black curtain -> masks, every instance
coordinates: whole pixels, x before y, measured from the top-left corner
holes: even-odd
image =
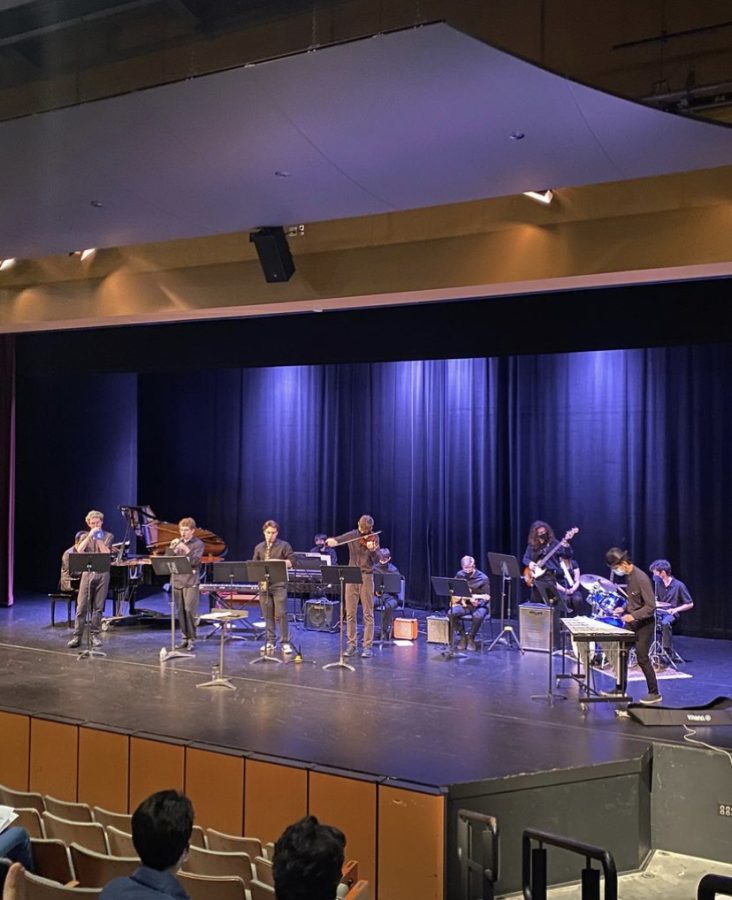
[[[0,605],[12,605],[14,601],[14,567],[15,465],[15,335],[0,335]]]
[[[71,421],[47,420],[47,399],[67,397],[72,385],[42,376],[24,379],[19,424],[25,456],[17,489],[25,509],[38,504],[41,487],[31,479],[43,463],[40,445],[30,438],[44,418],[62,437],[52,442],[56,455],[45,475],[49,521],[18,519],[18,581],[44,590],[56,572],[56,560],[90,505],[106,509],[109,525],[118,503],[150,503],[161,518],[174,521],[187,514],[228,541],[231,559],[248,559],[266,518],[279,520],[283,536],[297,548],[308,549],[315,531],[338,532],[354,527],[359,514],[371,512],[408,583],[408,597],[425,606],[433,603],[428,576],[454,574],[462,554],[471,553],[485,570],[487,550],[522,555],[529,523],[536,518],[548,519],[560,534],[575,524],[581,531],[573,543],[583,571],[607,575],[603,554],[610,545],[626,546],[642,568],[659,555],[668,557],[697,600],[696,608],[684,617],[686,632],[732,638],[732,616],[726,601],[723,572],[724,520],[732,498],[731,477],[722,457],[732,435],[726,404],[732,383],[732,344],[601,351],[517,357],[207,370],[181,364],[180,371],[108,376],[83,396]],[[34,566],[30,551],[33,528],[41,529],[50,549],[47,566]]]

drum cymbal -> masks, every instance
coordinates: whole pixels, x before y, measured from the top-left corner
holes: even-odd
[[[593,588],[598,587],[604,591],[612,593],[617,591],[617,585],[602,576],[591,574],[585,574],[580,576],[580,583],[582,587],[589,591],[593,591]]]

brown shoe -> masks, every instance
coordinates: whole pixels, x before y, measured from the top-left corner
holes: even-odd
[[[457,644],[457,649],[460,650],[465,650],[467,646],[467,640],[465,636],[462,636],[459,640]]]

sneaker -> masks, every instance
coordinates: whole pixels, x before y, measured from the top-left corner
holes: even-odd
[[[73,636],[67,643],[68,648],[79,648],[81,641],[79,637]]]
[[[194,641],[189,639],[185,643],[185,650],[191,652],[195,650],[195,643]]]
[[[291,655],[295,652],[292,644],[288,642],[284,642],[281,646],[282,652],[285,655]]]
[[[459,639],[459,640],[457,644],[457,649],[460,650],[465,650],[467,646],[467,640],[465,636],[464,636]]]
[[[183,651],[187,649],[188,640],[184,639],[175,645],[175,650],[179,650]]]
[[[469,638],[467,642],[467,649],[470,651],[476,651],[477,649],[475,641],[473,638]]]
[[[655,693],[649,693],[640,699],[639,702],[644,705],[650,705],[660,703],[662,700],[662,696],[657,692]]]
[[[102,645],[102,642],[100,638],[96,635],[92,635],[91,638],[91,643],[93,647],[98,647]]]
[[[365,647],[361,652],[360,656],[362,657],[360,658],[372,658],[373,656],[373,650],[369,647]]]
[[[265,655],[272,655],[275,651],[275,647],[274,643],[268,642],[261,646],[261,652]]]
[[[349,644],[344,652],[344,657],[351,657],[356,655],[357,649],[356,645]]]

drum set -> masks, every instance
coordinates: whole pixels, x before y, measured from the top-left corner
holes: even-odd
[[[588,591],[587,601],[591,606],[591,617],[605,623],[619,627],[623,627],[623,620],[615,614],[615,609],[624,609],[627,600],[620,592],[622,587],[601,576],[590,574],[580,576],[580,583],[583,588]],[[617,644],[599,642],[593,647],[594,655],[593,659],[595,664],[602,668],[612,665],[614,667],[617,663]]]

